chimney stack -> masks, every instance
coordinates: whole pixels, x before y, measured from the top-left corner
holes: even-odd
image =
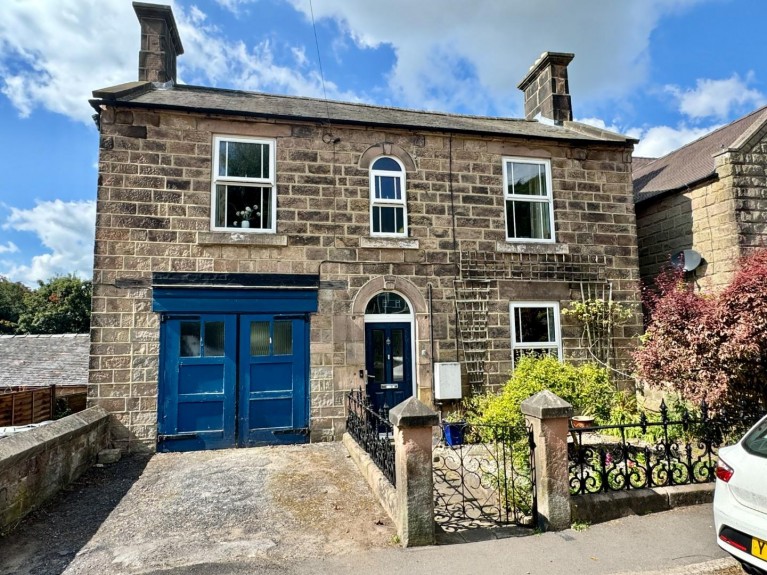
[[[176,82],[176,64],[177,56],[183,54],[183,48],[173,14],[170,6],[145,3],[141,2],[133,2],[133,6],[141,27],[141,45],[139,55],[139,61],[138,80],[160,83]]]
[[[572,121],[572,115],[571,98],[569,92],[567,67],[575,55],[571,53],[544,52],[531,67],[523,80],[518,84],[518,88],[524,92],[525,104],[525,119],[533,119],[539,114],[559,125],[566,121]]]

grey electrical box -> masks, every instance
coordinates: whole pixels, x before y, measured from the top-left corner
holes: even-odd
[[[434,364],[435,394],[435,400],[453,400],[462,398],[460,362],[442,362]]]

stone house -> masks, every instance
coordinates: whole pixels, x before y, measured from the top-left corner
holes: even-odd
[[[631,154],[635,140],[573,122],[566,71],[573,54],[544,53],[519,85],[525,96],[526,119],[475,117],[182,85],[176,83],[176,58],[184,52],[170,8],[134,2],[141,28],[138,82],[93,91],[100,147],[90,378],[90,400],[115,414],[117,440],[123,448],[194,449],[339,438],[344,426],[344,396],[350,388],[365,387],[376,407],[392,406],[411,395],[446,410],[465,394],[500,387],[522,353],[547,353],[572,360],[588,356],[580,341],[581,329],[561,315],[562,307],[590,290],[611,291],[616,301],[637,301],[638,265],[631,183]],[[617,359],[624,356],[639,328],[639,317],[613,334]]]
[[[767,238],[767,107],[763,107],[661,158],[636,160],[633,174],[639,247],[640,272],[643,281],[650,281],[675,254],[692,249],[701,256],[701,265],[691,272],[701,290],[716,290],[726,285],[732,277],[740,257],[750,248],[764,245]]]

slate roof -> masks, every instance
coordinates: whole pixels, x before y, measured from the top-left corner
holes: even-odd
[[[740,138],[750,129],[767,121],[767,105],[686,145],[652,162],[635,165],[633,175],[635,203],[639,203],[663,194],[684,189],[688,186],[715,176],[715,164],[714,155],[734,147]]]
[[[131,107],[170,109],[227,115],[251,116],[272,119],[315,121],[350,124],[442,131],[593,142],[634,143],[635,139],[575,122],[567,122],[565,126],[552,125],[534,120],[500,118],[439,113],[299,97],[183,85],[177,85],[167,89],[159,89],[148,82],[135,82],[94,91],[91,104],[96,110],[102,104],[118,104]]]
[[[0,387],[23,385],[27,386],[64,385],[88,385],[89,353],[90,334],[58,334],[56,335],[0,335],[0,355],[3,359],[0,371]]]
[[[650,163],[655,161],[657,158],[644,157],[638,156],[632,156],[632,165],[634,170],[641,168]]]

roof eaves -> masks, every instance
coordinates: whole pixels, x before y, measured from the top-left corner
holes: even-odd
[[[605,140],[614,141],[618,141],[628,143],[637,144],[640,140],[635,138],[607,130],[602,129],[591,125],[575,121],[566,121],[562,124],[567,128],[580,133]]]
[[[738,151],[748,143],[755,134],[764,129],[767,124],[767,107],[763,109],[763,110],[759,119],[755,121],[728,146],[713,156],[721,155],[721,153]]]
[[[275,120],[290,121],[316,122],[324,124],[328,123],[328,116],[314,115],[301,115],[277,114],[220,108],[196,107],[184,105],[138,102],[128,99],[107,98],[109,99],[93,99],[89,101],[92,107],[97,110],[102,105],[119,105],[132,108],[157,109],[183,111],[189,111],[209,115],[253,117]],[[360,120],[332,118],[330,122],[341,125],[354,125],[367,126],[372,125],[391,128],[400,128],[446,133],[455,133],[502,136],[514,136],[526,139],[537,140],[550,140],[571,141],[587,144],[619,145],[624,146],[631,140],[601,139],[596,135],[594,141],[570,136],[566,133],[555,135],[515,134],[489,130],[434,126],[412,123],[401,123],[375,122]],[[125,97],[134,98],[152,89],[151,84],[149,90],[128,93]],[[571,130],[577,134],[578,130]]]

